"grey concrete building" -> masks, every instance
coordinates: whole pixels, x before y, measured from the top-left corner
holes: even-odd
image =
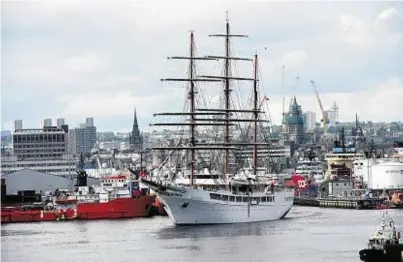
[[[13,127],[13,132],[16,130],[21,130],[23,127],[23,121],[21,120],[14,120]]]
[[[60,128],[61,128],[62,125],[65,125],[65,119],[63,118],[59,118],[55,121],[57,121],[57,127]]]
[[[19,171],[1,176],[2,179],[5,179],[6,186],[6,190],[7,194],[17,194],[18,191],[23,190],[34,190],[38,193],[44,194],[47,191],[54,191],[55,189],[62,188],[66,189],[72,187],[75,183],[75,176],[72,176],[72,179],[60,176],[36,171],[28,169],[24,169]],[[88,185],[99,185],[100,183],[99,179],[89,178],[88,181]]]
[[[45,127],[42,129],[28,129],[16,130],[13,134],[12,140],[13,144],[13,153],[17,158],[17,160],[31,160],[46,159],[62,158],[62,156],[67,154],[68,142],[68,126],[63,126],[62,128],[52,127]]]
[[[84,154],[90,153],[91,149],[93,149],[96,145],[96,127],[94,126],[94,122],[93,118],[86,118],[86,123],[79,125],[79,127],[69,130],[69,145],[70,151],[73,156],[79,156],[81,152]]]
[[[44,119],[43,122],[43,127],[51,127],[52,125],[52,119],[50,118],[46,118],[48,119]]]
[[[6,156],[2,156],[1,163],[1,170],[2,174],[8,174],[27,168],[41,172],[50,173],[54,175],[70,175],[75,172],[76,165],[74,160],[68,155],[68,126],[64,125],[62,128],[52,127],[45,127],[41,129],[23,129],[15,130],[12,136],[13,150],[12,154]]]

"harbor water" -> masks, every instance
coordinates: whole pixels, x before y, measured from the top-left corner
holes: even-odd
[[[330,261],[345,262],[359,261],[359,250],[366,247],[368,238],[374,233],[382,218],[381,210],[352,210],[294,206],[285,219],[277,221],[245,224],[185,227],[174,227],[168,217],[158,217],[143,219],[82,221],[6,224],[1,227],[1,261],[42,261],[173,261],[177,262],[184,261],[236,261],[311,262]],[[403,232],[403,210],[388,210],[388,215],[394,219],[398,231]]]

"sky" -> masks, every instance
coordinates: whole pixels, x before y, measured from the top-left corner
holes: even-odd
[[[234,39],[232,49],[235,56],[251,57],[257,52],[259,56],[260,84],[261,96],[266,95],[269,99],[267,106],[274,124],[281,122],[283,94],[287,102],[295,94],[304,111],[314,111],[320,121],[320,109],[310,80],[315,80],[324,108],[329,110],[335,100],[339,108],[339,121],[353,121],[357,112],[362,121],[403,121],[403,111],[400,104],[403,100],[403,3],[382,1],[378,2],[299,2],[239,1],[43,1],[1,1],[1,128],[10,129],[13,119],[22,119],[26,128],[38,128],[43,118],[65,118],[67,123],[73,127],[84,121],[86,117],[94,117],[97,129],[101,131],[125,131],[131,129],[134,108],[136,107],[140,128],[145,131],[150,131],[149,123],[154,121],[152,114],[163,111],[183,111],[186,87],[183,83],[161,83],[159,79],[167,77],[186,77],[187,61],[167,60],[168,56],[188,56],[189,30],[194,30],[198,55],[222,55],[224,50],[223,40],[207,37],[212,33],[220,33],[224,31],[227,10],[232,33],[246,33],[249,37],[245,39]],[[222,72],[218,61],[203,61],[198,64],[198,71],[216,74]],[[241,77],[252,77],[252,65],[246,62],[236,67]],[[205,85],[199,87],[201,93],[219,94],[220,89]],[[242,94],[250,94],[250,87],[243,84],[239,89]],[[301,78],[294,89],[295,77]]]

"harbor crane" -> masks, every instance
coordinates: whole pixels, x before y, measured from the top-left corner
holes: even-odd
[[[330,123],[327,112],[324,109],[318,92],[314,81],[313,80],[309,81],[311,82],[315,90],[317,100],[319,104],[321,112],[322,112],[322,117],[321,121],[323,124],[323,134],[326,135],[328,130],[328,124]]]

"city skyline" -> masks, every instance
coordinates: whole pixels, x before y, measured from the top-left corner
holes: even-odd
[[[15,119],[5,126],[4,123],[1,130],[4,131],[12,131],[13,121],[22,121],[23,129],[43,129],[43,118],[38,125],[34,126],[25,126],[25,122],[24,119]],[[53,120],[60,120],[60,119],[64,120],[64,124],[68,125],[69,129],[80,128],[85,123],[86,117],[84,120],[73,125],[69,124],[68,119],[61,117],[52,119],[52,126],[57,126],[57,121]],[[130,127],[118,130],[108,129],[98,129],[98,127],[95,123],[96,123],[96,119],[94,119],[94,125],[97,129],[97,132],[103,132],[124,133],[128,133],[128,134],[132,132],[132,128],[133,122]],[[309,111],[303,111],[303,115],[305,114],[314,113],[315,124],[322,126],[320,120],[321,122],[321,115],[317,116],[315,112]],[[371,122],[376,124],[379,123],[385,123],[385,124],[393,122],[402,123],[402,121],[382,121],[378,122],[369,120],[362,120],[358,114],[358,120],[361,122]],[[150,132],[149,128],[147,124],[143,125],[139,124],[140,132]],[[357,120],[355,118],[345,121],[337,121],[343,124],[344,123],[353,123]],[[283,124],[279,123],[273,125],[277,126],[281,126]],[[158,128],[161,130],[168,127]],[[86,118],[92,118],[91,116]],[[10,126],[10,128],[6,127]],[[130,120],[133,121],[133,119]]]
[[[354,121],[356,111],[362,121],[387,122],[403,120],[403,113],[398,106],[403,93],[403,81],[401,73],[403,52],[403,4],[394,2],[370,3],[322,3],[316,2],[292,3],[266,2],[238,3],[212,2],[208,5],[197,2],[191,3],[147,4],[136,2],[117,3],[103,2],[96,6],[86,3],[80,3],[80,11],[75,2],[42,2],[7,2],[2,4],[4,12],[2,19],[2,125],[5,129],[14,119],[22,119],[26,127],[38,127],[41,118],[65,118],[68,125],[77,126],[84,114],[95,118],[97,129],[105,131],[131,130],[133,115],[133,105],[137,107],[140,130],[150,131],[149,123],[153,122],[152,114],[158,111],[182,111],[186,93],[183,85],[161,84],[159,78],[179,75],[184,76],[187,67],[186,62],[165,61],[167,56],[187,54],[189,29],[194,29],[199,55],[221,53],[222,42],[208,38],[208,34],[223,31],[227,9],[233,33],[247,33],[250,39],[234,42],[234,49],[238,56],[251,56],[257,50],[260,58],[262,96],[267,95],[270,99],[268,106],[274,124],[280,124],[282,113],[281,69],[285,64],[284,81],[286,102],[296,93],[298,103],[302,106],[303,112],[312,111],[318,120],[321,115],[310,80],[315,80],[322,101],[327,111],[335,100],[340,108],[339,121]],[[293,90],[294,80],[298,75],[300,79],[297,89]],[[179,8],[183,10],[173,17],[172,13]],[[242,88],[249,94],[250,89]]]

